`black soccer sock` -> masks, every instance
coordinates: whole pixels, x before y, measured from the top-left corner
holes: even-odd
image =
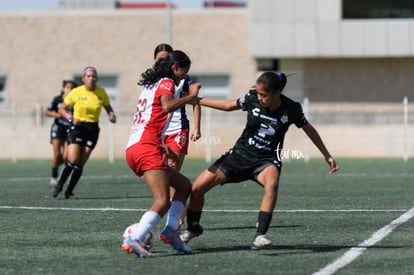
[[[57,178],[58,176],[58,167],[52,167],[52,178]]]
[[[62,172],[58,181],[57,187],[59,187],[61,189],[69,176],[71,173],[74,167],[74,165],[68,161],[67,161],[64,166],[64,168]]]
[[[187,221],[188,229],[192,228],[191,227],[199,225],[199,222],[201,217],[202,211],[196,212],[198,211],[193,211],[189,209],[187,211]]]
[[[269,227],[272,217],[272,212],[268,212],[260,211],[258,215],[258,221],[257,230],[255,236],[261,235],[265,235]]]
[[[83,171],[83,167],[81,166],[75,165],[73,169],[73,172],[69,182],[69,184],[65,193],[67,195],[71,195],[81,176]]]

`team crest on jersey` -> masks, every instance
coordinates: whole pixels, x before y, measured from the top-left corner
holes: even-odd
[[[245,97],[243,97],[239,99],[239,105],[242,106],[243,105],[245,101]]]
[[[169,81],[162,81],[159,86],[160,90],[161,89],[171,90],[173,87],[173,83]]]
[[[83,103],[87,103],[88,101],[88,97],[83,95],[82,94],[79,98],[79,102]]]
[[[288,122],[288,115],[285,113],[284,113],[280,120],[281,122],[285,124],[286,123]]]

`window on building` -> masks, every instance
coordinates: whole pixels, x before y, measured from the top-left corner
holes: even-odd
[[[257,59],[258,72],[259,71],[279,71],[279,59]]]
[[[99,79],[97,85],[104,88],[106,91],[111,101],[111,105],[113,106],[117,106],[119,102],[119,96],[118,81],[118,77],[113,75],[109,75],[99,74]],[[80,84],[82,83],[81,76],[82,75],[76,75],[74,78],[77,83]]]
[[[410,0],[366,0],[362,1],[358,0],[342,0],[342,15],[343,19],[367,19],[390,18],[414,18],[414,1]]]
[[[191,74],[190,77],[194,82],[198,82],[202,84],[202,88],[200,91],[199,96],[208,98],[225,99],[229,98],[230,94],[229,79],[229,75],[220,75],[198,74]]]
[[[6,77],[4,76],[0,76],[0,106],[5,106],[7,102],[6,82]]]

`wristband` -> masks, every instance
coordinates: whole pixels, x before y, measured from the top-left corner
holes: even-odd
[[[72,122],[72,115],[68,113],[67,113],[65,117],[66,117],[66,119],[70,122]]]
[[[110,112],[109,115],[110,116],[114,116],[115,117],[116,116],[114,112]]]

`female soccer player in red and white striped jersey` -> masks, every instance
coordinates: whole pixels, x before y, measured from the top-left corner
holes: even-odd
[[[184,209],[184,205],[190,193],[191,183],[187,178],[167,165],[166,154],[163,144],[163,137],[170,113],[180,108],[186,104],[195,104],[200,86],[192,85],[187,96],[175,99],[174,94],[175,87],[187,74],[190,68],[191,62],[188,56],[183,51],[173,51],[168,56],[157,61],[154,66],[143,73],[138,84],[144,86],[140,98],[139,98],[132,128],[126,151],[126,160],[128,164],[138,177],[143,176],[149,188],[154,200],[153,204],[147,212],[141,217],[138,228],[131,237],[125,240],[122,248],[134,251],[138,256],[143,258],[152,256],[139,241],[157,225],[162,217],[168,212],[167,225],[158,237],[163,241],[172,245],[174,249],[184,253],[191,253],[191,249],[180,239],[177,229],[180,216]],[[170,203],[169,188],[171,185],[176,191]]]

